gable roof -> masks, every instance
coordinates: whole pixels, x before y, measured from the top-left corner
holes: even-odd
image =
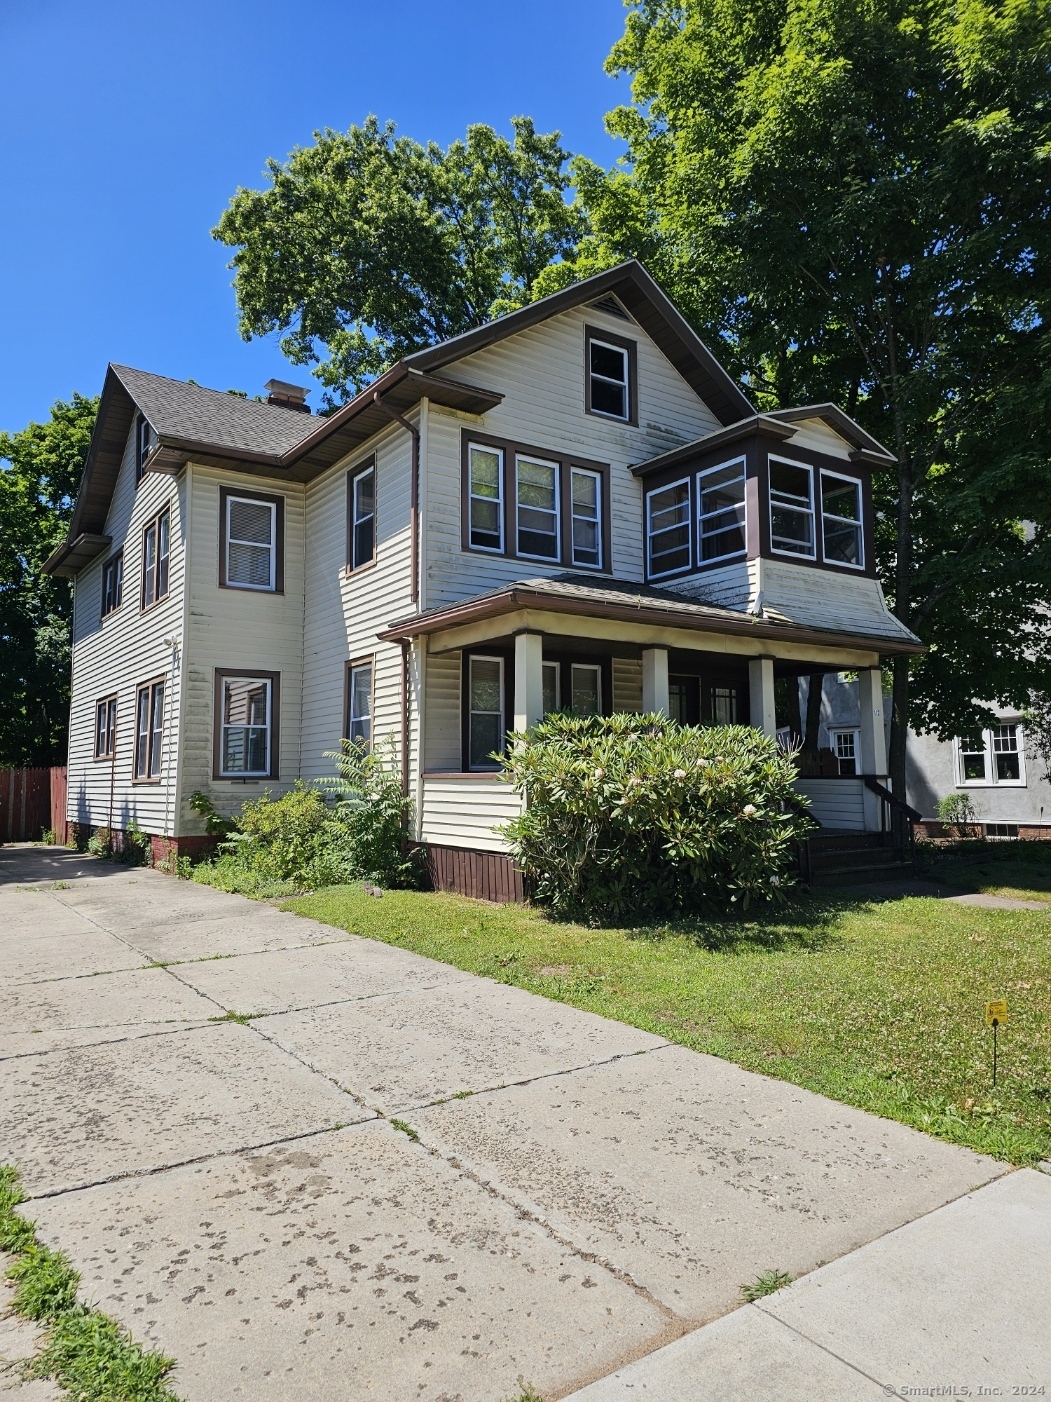
[[[755,410],[748,399],[638,259],[630,259],[605,272],[594,275],[473,330],[407,357],[404,364],[432,372],[556,315],[613,292],[635,319],[724,426]]]
[[[629,260],[473,330],[404,358],[332,415],[322,418],[122,366],[109,365],[69,536],[43,567],[49,573],[74,574],[109,543],[102,532],[135,413],[143,413],[157,437],[146,470],[176,473],[188,459],[232,469],[307,481],[333,465],[391,421],[390,410],[403,414],[424,396],[444,406],[479,415],[501,402],[502,394],[436,374],[469,355],[572,308],[613,294],[651,337],[679,373],[726,426],[755,411],[745,396],[638,260]]]

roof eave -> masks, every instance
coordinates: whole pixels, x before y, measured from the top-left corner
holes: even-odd
[[[636,478],[643,478],[709,451],[729,445],[760,432],[784,441],[792,437],[795,430],[760,414],[752,414],[746,418],[655,457],[632,466],[630,470]]]

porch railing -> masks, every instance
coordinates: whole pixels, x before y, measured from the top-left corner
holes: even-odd
[[[911,860],[915,857],[915,824],[922,819],[922,814],[897,796],[880,781],[879,777],[871,775],[861,775],[866,788],[880,799],[881,830],[889,839],[890,844],[899,858]]]

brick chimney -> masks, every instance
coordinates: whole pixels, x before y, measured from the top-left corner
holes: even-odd
[[[306,402],[306,397],[309,392],[307,388],[275,379],[270,379],[264,386],[267,396],[266,402],[271,405],[275,405],[302,412],[311,413],[310,407]]]

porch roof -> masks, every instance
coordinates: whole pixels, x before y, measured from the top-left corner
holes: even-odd
[[[398,620],[377,635],[382,641],[398,641],[441,632],[524,610],[533,610],[715,634],[744,636],[777,644],[811,644],[892,655],[924,653],[927,647],[911,635],[881,636],[811,628],[776,618],[752,615],[725,606],[691,600],[674,591],[634,582],[567,573],[512,582],[495,589]]]

